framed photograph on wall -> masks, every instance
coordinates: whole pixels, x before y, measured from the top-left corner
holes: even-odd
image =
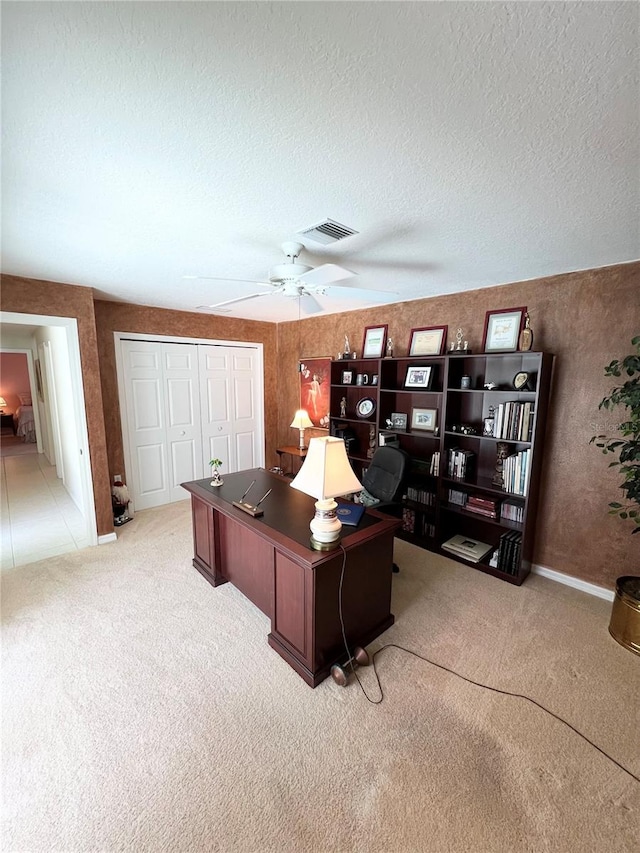
[[[411,425],[412,429],[431,431],[435,431],[437,424],[437,409],[414,408],[412,411]]]
[[[329,429],[330,397],[330,387],[331,357],[319,357],[317,358],[301,359],[299,364],[300,374],[300,398],[302,405],[306,410],[315,428],[320,429]]]
[[[385,349],[387,330],[387,324],[379,326],[371,326],[365,328],[364,336],[362,358],[382,358]]]
[[[431,384],[432,372],[432,366],[411,366],[407,368],[407,372],[404,384],[405,388],[414,388],[429,389]]]
[[[486,311],[483,345],[484,352],[513,352],[517,351],[520,332],[524,326],[525,315],[527,311],[526,306],[498,311]]]
[[[431,327],[415,328],[411,330],[408,352],[408,356],[435,355],[443,354],[446,343],[446,338],[448,325]]]

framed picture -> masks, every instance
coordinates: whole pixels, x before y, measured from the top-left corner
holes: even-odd
[[[362,357],[365,358],[382,358],[384,351],[386,342],[387,328],[386,324],[381,326],[373,326],[365,328]]]
[[[437,409],[414,408],[412,411],[411,427],[418,430],[435,431],[437,424]]]
[[[527,307],[519,307],[494,312],[486,311],[483,345],[484,352],[513,352],[517,351],[519,335],[524,325],[524,321]]]
[[[410,366],[407,370],[405,381],[405,388],[420,388],[429,389],[431,384],[432,372],[432,366]]]
[[[408,417],[406,413],[399,413],[395,412],[391,414],[392,428],[396,430],[406,430],[407,428]]]
[[[300,398],[303,406],[308,413],[314,427],[318,429],[329,429],[330,397],[330,385],[331,357],[325,357],[315,358],[300,360],[299,366],[300,374]]]
[[[409,356],[432,355],[439,355],[443,353],[445,348],[448,325],[440,326],[417,328],[411,330],[408,354]]]
[[[348,385],[353,383],[353,372],[349,370],[342,371],[342,384]]]

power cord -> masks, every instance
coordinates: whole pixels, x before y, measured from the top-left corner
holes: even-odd
[[[450,668],[412,650],[394,643],[385,644],[375,651],[372,656],[372,665],[380,696],[376,699],[369,697],[357,673],[347,641],[343,617],[342,600],[343,583],[346,564],[346,549],[340,544],[343,555],[339,587],[339,615],[343,641],[351,671],[358,683],[361,690],[367,701],[374,705],[381,704],[384,699],[384,694],[376,666],[376,657],[387,649],[394,648],[404,652],[426,662],[475,686],[480,687],[495,693],[525,700],[529,702],[562,723],[625,773],[640,784],[640,778],[626,768],[567,721],[535,700],[528,696],[497,688],[481,683],[461,674]]]

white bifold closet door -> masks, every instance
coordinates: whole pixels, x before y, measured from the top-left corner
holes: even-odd
[[[125,454],[128,458],[127,481],[135,508],[142,509],[189,498],[180,483],[207,477],[210,472],[209,459],[216,457],[222,460],[222,474],[260,466],[264,458],[260,445],[261,425],[259,410],[256,350],[249,348],[210,345],[167,343],[148,341],[121,340],[122,354],[126,433]]]

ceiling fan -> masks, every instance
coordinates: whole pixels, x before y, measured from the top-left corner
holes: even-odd
[[[332,297],[347,296],[357,296],[368,302],[392,302],[398,294],[384,291],[375,291],[358,288],[339,286],[334,284],[357,274],[334,263],[326,263],[314,268],[297,261],[304,247],[301,243],[288,241],[281,245],[287,260],[271,268],[268,281],[231,279],[227,278],[199,276],[190,278],[257,284],[269,290],[249,294],[209,305],[198,307],[216,309],[239,302],[261,297],[277,295],[299,299],[302,310],[308,315],[325,310],[315,297],[328,295]]]

